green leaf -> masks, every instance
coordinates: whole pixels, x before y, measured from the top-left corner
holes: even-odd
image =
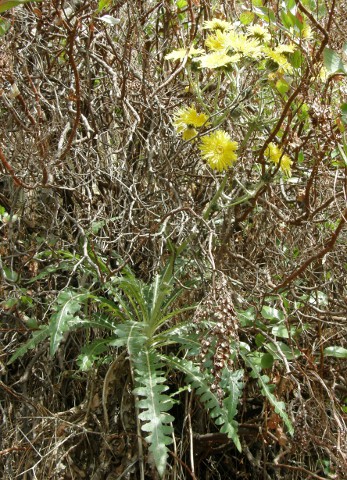
[[[110,8],[112,0],[99,0],[98,5],[98,10],[96,11],[100,12],[104,9]]]
[[[288,431],[292,436],[294,430],[293,426],[285,410],[285,403],[278,400],[272,392],[275,385],[269,384],[269,377],[266,375],[262,375],[259,371],[259,367],[253,363],[252,359],[248,356],[244,354],[240,351],[241,355],[244,359],[246,363],[251,369],[251,376],[257,379],[260,387],[263,394],[270,402],[273,406],[276,412],[282,419],[287,427]]]
[[[7,267],[4,264],[2,267],[4,275],[5,280],[9,281],[10,282],[15,283],[18,281],[19,277],[18,273],[13,270],[12,269]]]
[[[112,342],[112,346],[125,346],[127,349],[131,358],[138,356],[147,343],[148,339],[144,332],[145,325],[141,323],[133,321],[134,322],[128,321],[123,324],[119,324],[115,329],[115,334],[118,338]]]
[[[77,363],[81,371],[88,371],[93,365],[100,355],[105,352],[108,348],[113,339],[114,338],[98,339],[95,340],[90,344],[83,347],[81,353],[77,358]]]
[[[288,91],[290,87],[288,83],[284,80],[281,79],[276,82],[276,87],[278,91],[282,94],[284,94]]]
[[[8,299],[1,302],[1,306],[5,308],[6,309],[8,309],[18,305],[20,301],[18,298],[8,298]]]
[[[56,352],[63,337],[64,333],[75,328],[80,319],[75,315],[81,308],[81,304],[91,295],[87,293],[78,293],[72,290],[62,290],[59,294],[54,307],[55,312],[52,316],[50,320],[49,328],[51,340],[50,343],[50,354],[53,356]]]
[[[287,328],[284,324],[280,324],[273,327],[272,326],[271,332],[273,335],[282,338],[289,338],[289,333]],[[295,335],[296,331],[296,329],[293,325],[290,329],[291,336]]]
[[[37,3],[43,0],[14,0],[10,1],[4,0],[0,0],[0,13],[4,12],[10,9],[26,3],[36,2]]]
[[[339,346],[331,346],[324,349],[324,355],[328,357],[343,358],[347,358],[347,349]]]
[[[289,58],[290,60],[291,65],[295,68],[300,68],[302,65],[304,61],[304,57],[301,52],[300,50],[296,50],[295,52],[291,54]]]
[[[10,29],[11,25],[6,19],[2,18],[0,18],[0,37],[6,34],[6,32]],[[5,208],[3,212],[0,211],[0,215],[5,212]],[[3,208],[2,206],[1,208]]]
[[[176,6],[179,10],[183,10],[188,4],[189,3],[185,0],[177,0],[176,2]]]
[[[133,320],[135,318],[140,322],[145,322],[147,325],[149,321],[148,314],[148,299],[147,301],[149,287],[136,277],[129,267],[127,267],[122,272],[121,276],[112,278],[112,288],[116,287],[121,290],[122,290],[126,297],[126,299],[118,292],[113,289],[112,293],[115,295],[115,299],[121,306],[129,320]]]
[[[288,29],[290,29],[293,25],[293,20],[291,16],[286,12],[283,10],[281,10],[281,14],[280,12],[282,22],[284,26]]]
[[[347,124],[347,103],[343,103],[341,106],[341,118],[344,124]]]
[[[49,326],[47,325],[43,325],[45,326],[42,326],[37,330],[33,332],[31,337],[25,344],[18,348],[14,354],[13,354],[8,362],[8,364],[9,364],[13,363],[16,359],[22,356],[29,350],[34,348],[49,336]]]
[[[96,221],[92,223],[91,228],[93,234],[98,234],[99,231],[105,226],[106,222],[105,220],[100,220],[102,221]]]
[[[299,357],[301,354],[299,350],[297,349],[292,350],[289,346],[282,342],[279,341],[275,343],[269,343],[266,345],[266,349],[278,360],[282,360],[282,358],[278,351],[278,347],[282,353],[287,360],[292,360]]]
[[[346,73],[347,73],[346,65],[343,63],[341,57],[334,50],[327,47],[326,47],[323,52],[323,63],[329,74],[334,74],[339,72]]]
[[[224,417],[219,417],[224,422],[220,430],[222,433],[226,433],[232,440],[239,451],[242,450],[240,441],[238,435],[238,424],[235,419],[238,411],[238,406],[242,395],[244,370],[229,371],[226,367],[222,372],[221,381],[220,385],[225,395],[223,401],[223,405],[227,413],[227,421],[224,421]],[[220,421],[215,424],[219,424]]]
[[[264,343],[266,339],[266,337],[260,333],[258,333],[255,337],[255,343],[257,347],[261,347]]]
[[[283,321],[284,319],[284,315],[282,311],[277,309],[273,307],[268,306],[264,306],[261,311],[261,316],[262,314],[263,318],[271,320],[276,320]]]
[[[153,283],[150,288],[148,299],[149,315],[150,322],[155,329],[158,317],[162,312],[162,308],[165,300],[171,291],[171,287],[173,279],[172,274],[169,279],[166,278],[165,271],[163,275],[156,275]],[[172,273],[172,266],[171,271]]]
[[[255,17],[254,13],[249,11],[244,11],[246,12],[241,13],[239,18],[240,22],[244,25],[248,25],[254,21],[254,17]]]
[[[238,450],[241,451],[241,444],[237,432],[237,422],[233,419],[236,412],[236,405],[241,394],[242,387],[240,382],[243,375],[243,371],[232,372],[236,375],[234,375],[230,372],[223,372],[222,380],[226,395],[221,406],[218,396],[210,390],[210,386],[212,378],[207,377],[201,371],[199,366],[195,365],[192,361],[175,357],[163,357],[171,367],[184,373],[186,377],[186,383],[194,389],[207,410],[209,411],[210,416],[220,428],[222,433],[226,433],[233,441]]]
[[[321,291],[316,291],[315,293],[311,295],[309,299],[309,303],[320,307],[327,306],[329,301],[328,299],[328,295],[325,293]]]
[[[238,318],[242,327],[252,326],[255,323],[256,315],[255,311],[253,307],[249,308],[249,309],[238,312]]]
[[[133,392],[136,396],[143,397],[136,403],[141,412],[138,416],[143,423],[141,427],[144,432],[149,433],[145,438],[150,445],[149,449],[153,456],[154,461],[160,477],[163,477],[166,469],[168,454],[168,450],[167,445],[172,443],[173,426],[169,424],[175,420],[173,416],[167,413],[175,403],[170,396],[162,394],[169,388],[164,383],[166,380],[164,373],[161,369],[163,365],[155,351],[151,351],[145,348],[137,356],[132,358],[134,368],[136,387]]]
[[[265,7],[256,7],[255,6],[254,11],[258,17],[262,19],[268,23],[271,23],[272,25],[276,25],[276,18],[273,11],[269,8]]]
[[[346,167],[347,165],[347,148],[345,146],[338,144],[338,149],[345,164]]]
[[[274,361],[274,356],[269,353],[264,353],[261,358],[261,366],[263,369],[267,369],[272,368]]]

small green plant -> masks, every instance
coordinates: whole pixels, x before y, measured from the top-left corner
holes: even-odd
[[[0,0],[0,13],[2,13],[15,7],[26,4],[27,3],[35,2],[37,3],[43,0]]]
[[[196,305],[175,307],[176,302],[195,286],[193,281],[181,283],[179,279],[186,270],[186,265],[172,254],[163,270],[154,276],[153,280],[147,284],[138,278],[128,266],[124,266],[118,274],[111,277],[96,288],[100,280],[96,264],[105,273],[107,268],[102,258],[94,256],[94,264],[67,252],[60,252],[59,267],[48,267],[36,277],[41,279],[60,270],[81,273],[82,283],[91,283],[91,289],[68,287],[60,291],[52,307],[52,312],[48,324],[39,326],[31,321],[32,337],[15,352],[9,364],[46,339],[50,339],[50,355],[55,355],[64,337],[71,332],[81,329],[100,329],[107,334],[83,346],[76,362],[82,371],[87,371],[116,347],[117,355],[125,353],[129,361],[138,422],[138,435],[143,431],[158,472],[162,478],[167,468],[168,447],[173,441],[175,419],[171,412],[174,402],[174,394],[168,394],[170,374],[174,370],[182,373],[186,384],[196,392],[214,422],[233,442],[238,450],[242,449],[238,433],[237,412],[244,385],[244,368],[235,368],[242,363],[251,373],[251,377],[258,383],[261,393],[269,402],[285,424],[289,433],[293,433],[293,428],[285,410],[285,403],[277,399],[270,378],[263,370],[268,370],[276,360],[285,365],[299,353],[291,350],[284,342],[269,341],[269,332],[278,337],[288,338],[283,313],[272,306],[263,307],[262,320],[256,320],[255,311],[243,311],[238,314],[240,321],[244,326],[255,324],[262,333],[256,337],[256,347],[232,337],[228,339],[227,358],[218,375],[218,385],[213,372],[213,358],[216,347],[212,340],[205,356],[201,354],[201,338],[213,338],[213,327],[219,324],[213,317],[213,312],[196,322],[190,320]],[[40,257],[50,257],[52,252],[44,252]]]
[[[163,271],[155,275],[153,281],[148,284],[137,278],[129,267],[124,266],[120,274],[110,278],[95,292],[82,288],[65,288],[59,294],[54,303],[48,324],[36,327],[27,343],[20,347],[10,359],[10,363],[49,337],[51,356],[56,353],[65,335],[79,329],[101,328],[109,334],[104,338],[95,340],[83,347],[77,361],[81,370],[86,371],[110,348],[117,347],[128,354],[139,421],[159,473],[162,477],[167,466],[168,445],[172,443],[174,417],[169,413],[174,403],[172,396],[167,395],[169,371],[174,369],[183,373],[189,386],[194,388],[217,425],[232,439],[240,451],[241,447],[237,432],[237,424],[234,419],[242,388],[243,371],[230,372],[226,369],[223,373],[222,380],[225,396],[222,401],[211,389],[213,379],[209,374],[200,372],[199,357],[189,359],[185,358],[179,353],[169,355],[165,354],[166,347],[179,343],[185,352],[195,350],[199,344],[195,330],[196,326],[185,315],[195,309],[195,304],[174,309],[175,301],[187,290],[187,285],[182,285],[177,281],[183,266],[175,271],[175,255],[172,254]],[[71,261],[71,256],[60,252],[64,260],[64,268],[72,269],[78,265],[85,275],[98,276],[88,264],[84,265],[80,258],[74,257],[75,265],[66,262],[67,258]],[[90,316],[85,315],[83,306],[93,305],[95,313]],[[199,324],[199,330],[204,329],[204,324]],[[102,260],[98,258],[98,265],[101,266]],[[51,267],[45,274],[52,273]]]

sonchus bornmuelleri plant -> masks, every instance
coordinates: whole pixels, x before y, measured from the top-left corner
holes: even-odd
[[[211,389],[213,378],[207,373],[201,372],[196,355],[200,345],[196,331],[197,325],[192,322],[190,312],[196,308],[192,305],[175,308],[175,301],[193,285],[189,283],[182,284],[178,281],[186,266],[172,254],[163,270],[155,276],[149,284],[136,277],[130,267],[124,266],[121,271],[100,286],[99,273],[91,263],[76,255],[60,252],[63,258],[68,261],[63,268],[76,271],[76,264],[83,275],[91,279],[91,289],[67,287],[60,292],[52,308],[53,312],[47,325],[35,326],[31,338],[10,358],[10,363],[46,339],[50,339],[50,354],[54,355],[64,339],[71,332],[82,329],[87,330],[97,328],[109,333],[84,346],[78,358],[79,367],[84,371],[90,369],[94,362],[105,357],[107,351],[112,356],[112,348],[117,347],[117,355],[127,356],[129,362],[137,413],[139,439],[143,431],[159,475],[163,476],[167,468],[168,446],[172,443],[174,432],[173,426],[174,418],[170,411],[174,404],[173,396],[168,395],[168,371],[177,370],[183,373],[187,385],[194,388],[217,425],[233,440],[237,448],[242,449],[237,433],[237,423],[234,419],[242,388],[240,371],[235,378],[230,372],[224,372],[226,396],[222,401]],[[168,356],[165,348],[175,344],[182,346]],[[102,258],[97,257],[97,266],[106,272],[107,267]],[[198,326],[201,335],[205,327],[202,321]],[[140,440],[138,448],[143,448]],[[52,272],[52,267],[46,273]]]

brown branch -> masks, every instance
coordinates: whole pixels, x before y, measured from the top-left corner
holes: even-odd
[[[303,467],[290,465],[286,464],[280,464],[272,463],[271,466],[275,468],[282,468],[290,470],[299,471],[306,473],[308,476],[309,474],[309,478],[311,477],[315,479],[322,480],[326,480],[326,477],[322,477],[310,471]]]
[[[312,212],[304,211],[306,212],[304,214],[297,218],[293,220],[288,221],[288,224],[296,225],[300,225],[302,221],[308,219],[308,217],[311,221],[318,213],[324,210],[334,201],[339,197],[345,194],[344,193],[343,191],[337,193],[333,196],[323,203],[313,211]],[[306,203],[305,205],[305,209],[306,211]]]
[[[0,456],[9,454],[10,453],[17,451],[27,451],[32,448],[28,446],[14,446],[0,451]]]
[[[39,96],[38,91],[30,75],[27,67],[25,67],[26,73],[31,87],[34,93],[38,115],[39,119],[35,127],[38,129],[38,137],[42,138],[38,138],[38,146],[40,154],[39,161],[40,165],[42,169],[42,185],[46,185],[48,181],[48,172],[47,167],[45,164],[44,159],[47,153],[47,146],[46,142],[42,137],[41,132],[40,126],[43,121],[43,113],[40,104]]]
[[[3,165],[5,169],[11,176],[15,184],[19,187],[32,190],[36,188],[38,184],[31,186],[25,183],[19,178],[16,175],[13,169],[6,159],[3,152],[0,146],[0,160]]]
[[[77,28],[79,24],[77,22],[74,30],[70,33],[69,40],[69,52],[68,50],[69,61],[74,74],[75,82],[75,96],[74,100],[76,101],[76,113],[75,118],[70,135],[67,141],[67,144],[65,149],[60,156],[60,160],[63,160],[67,155],[71,148],[72,143],[77,131],[78,126],[80,121],[81,113],[81,96],[79,75],[77,67],[74,58],[73,53],[74,41],[76,33]]]
[[[325,47],[329,41],[329,36],[328,32],[301,3],[300,0],[295,0],[298,7],[300,11],[304,13],[316,27],[323,35],[324,37],[320,47],[313,60],[314,63],[319,61],[321,55]],[[330,30],[333,14],[335,6],[335,0],[333,0],[328,22],[328,26],[326,27]]]
[[[323,249],[314,255],[310,257],[298,268],[291,273],[282,283],[275,287],[272,291],[275,292],[282,289],[288,285],[306,270],[308,266],[316,260],[323,258],[328,252],[332,250],[342,229],[345,224],[347,220],[347,207],[342,215],[342,216],[336,229]]]
[[[311,12],[308,11],[302,4],[300,0],[295,0],[298,7],[301,12],[305,14],[316,27],[322,33],[324,37],[324,39],[323,43],[327,44],[329,39],[329,35],[327,31],[314,17]]]

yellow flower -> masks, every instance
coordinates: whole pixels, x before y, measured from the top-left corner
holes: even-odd
[[[281,157],[282,153],[279,147],[273,143],[271,141],[267,147],[265,151],[265,155],[274,163],[277,164],[279,161]]]
[[[262,55],[262,51],[259,44],[258,40],[249,38],[242,34],[238,34],[234,31],[223,32],[218,29],[213,35],[209,35],[206,40],[205,44],[208,49],[221,54],[225,54],[231,50],[236,54],[247,56],[253,58],[258,58]]]
[[[224,67],[231,63],[237,63],[241,57],[237,54],[232,56],[228,55],[224,52],[215,52],[196,58],[195,60],[201,62],[200,68],[209,68],[213,69],[217,68]]]
[[[260,25],[252,25],[247,28],[248,35],[255,37],[255,38],[264,42],[267,42],[271,40],[271,35],[267,29]]]
[[[183,48],[174,50],[165,56],[166,61],[167,60],[180,60],[184,59],[187,54],[188,58],[192,57],[193,55],[197,55],[205,53],[203,49],[197,49],[193,47],[191,47],[188,52],[186,48]]]
[[[205,29],[215,30],[219,30],[223,31],[225,30],[229,30],[233,28],[231,23],[227,21],[216,18],[213,18],[212,20],[204,22],[203,27]]]
[[[196,129],[189,126],[183,131],[182,135],[182,139],[186,141],[190,140],[195,137],[198,133]]]
[[[280,54],[285,53],[293,53],[295,50],[295,46],[291,44],[289,45],[283,44],[279,44],[278,46],[274,48],[274,50],[275,52]]]
[[[293,68],[290,64],[287,59],[283,54],[268,47],[263,47],[262,50],[265,54],[268,57],[276,63],[278,64],[278,68],[279,68],[285,73],[292,73],[293,69]]]
[[[265,156],[272,162],[276,165],[280,164],[280,167],[282,171],[286,176],[290,177],[291,175],[291,166],[293,163],[291,159],[287,155],[283,154],[283,153],[282,149],[278,147],[278,146],[271,142],[267,147],[265,151]]]
[[[285,155],[283,155],[280,161],[280,167],[282,171],[287,177],[291,177],[291,166],[293,163],[289,156]]]
[[[328,70],[323,66],[320,70],[319,73],[320,80],[323,82],[326,82],[329,76]]]
[[[311,27],[309,25],[305,25],[303,29],[301,31],[301,35],[303,39],[307,39],[307,40],[312,38],[313,37],[313,33]]]
[[[259,58],[262,54],[262,50],[259,43],[257,39],[250,39],[244,35],[240,34],[229,34],[229,42],[230,48],[232,48],[235,52],[251,58]]]
[[[203,113],[198,113],[194,107],[184,107],[177,110],[174,114],[174,121],[173,123],[176,130],[179,133],[185,132],[188,129],[193,129],[194,127],[198,128],[206,124],[207,124],[208,116]],[[186,133],[185,135],[186,137],[190,134]],[[190,138],[185,138],[183,139],[187,140]]]
[[[230,47],[230,33],[227,33],[220,30],[217,30],[214,34],[208,35],[206,39],[205,44],[207,48],[213,51],[221,51],[226,52]]]
[[[213,170],[221,171],[225,170],[233,165],[237,158],[237,154],[235,152],[238,147],[238,143],[231,140],[230,135],[224,131],[220,130],[217,130],[202,138],[199,147],[202,156]]]

